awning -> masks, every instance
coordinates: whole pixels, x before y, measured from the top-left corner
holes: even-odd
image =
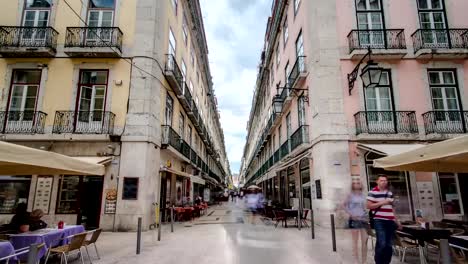
[[[290,160],[286,162],[276,169],[276,171],[280,171],[285,169],[293,165],[301,160],[305,157],[309,156],[310,155],[310,151],[307,151],[303,153]]]
[[[105,169],[103,165],[99,165],[76,159],[75,158],[49,151],[45,151],[20,145],[0,141],[0,174],[3,175],[65,175],[104,175]]]
[[[112,157],[106,156],[102,157],[94,156],[71,156],[74,158],[82,161],[91,163],[96,164],[100,164],[105,165],[111,162],[112,161]]]
[[[412,171],[435,172],[468,172],[468,135],[432,144],[403,153],[386,157],[380,159],[374,160],[374,166],[388,170],[401,171]]]
[[[191,178],[192,182],[197,183],[203,185],[207,184],[206,183],[206,181],[200,177],[198,176],[191,176]]]
[[[160,170],[163,171],[169,172],[180,176],[186,177],[189,177],[189,179],[192,175],[185,172],[183,172],[170,168],[164,167]]]
[[[358,143],[358,148],[368,151],[369,151],[382,155],[386,156],[390,155],[394,155],[406,152],[423,147],[426,145],[420,144],[366,144]]]

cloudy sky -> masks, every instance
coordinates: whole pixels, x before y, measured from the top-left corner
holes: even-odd
[[[256,79],[257,68],[263,43],[267,19],[270,14],[271,0],[200,0],[208,43],[210,67],[213,78],[214,87],[221,113],[221,123],[224,131],[227,151],[232,173],[238,173],[242,157],[246,134],[246,126],[250,110],[252,97]]]

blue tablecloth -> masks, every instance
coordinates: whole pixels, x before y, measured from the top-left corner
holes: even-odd
[[[54,229],[48,228],[26,233],[12,235],[10,238],[11,243],[15,249],[21,249],[19,248],[29,247],[31,244],[38,243],[38,244],[45,243],[45,246],[41,249],[39,253],[39,257],[42,258],[50,247],[54,247],[65,244],[69,243],[69,239],[62,240],[62,239],[72,235],[84,232],[84,227],[80,225],[78,226],[65,226],[64,229]],[[20,260],[26,260],[28,256],[20,256]]]
[[[11,255],[15,254],[15,250],[13,246],[10,242],[6,241],[0,241],[0,259],[8,256]],[[15,256],[9,259],[11,264],[15,262],[13,261],[17,261],[17,257]],[[0,261],[1,263],[5,263],[6,261],[4,262]]]

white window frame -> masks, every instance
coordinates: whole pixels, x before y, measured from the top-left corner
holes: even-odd
[[[294,0],[294,14],[296,15],[299,9],[299,6],[301,2],[301,0]]]
[[[443,173],[446,174],[442,176],[451,176],[455,178],[457,193],[459,197],[460,214],[445,214],[443,207],[442,193],[440,179],[440,175],[441,174],[437,173],[437,182],[439,185],[439,194],[442,212],[443,215],[446,216],[445,215],[453,217],[463,216],[464,214],[463,200],[461,196],[460,185],[458,177],[458,173]],[[448,175],[448,174],[452,174],[453,175]]]
[[[168,54],[170,54],[174,56],[175,57],[177,53],[177,41],[173,33],[172,29],[169,29],[169,33],[168,50]]]
[[[288,26],[288,17],[286,16],[284,21],[283,24],[283,37],[284,45],[286,46],[288,39],[289,35]]]

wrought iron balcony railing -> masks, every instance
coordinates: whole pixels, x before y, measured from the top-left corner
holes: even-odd
[[[358,135],[363,133],[370,134],[396,134],[401,133],[418,134],[418,129],[416,115],[414,111],[360,111],[353,116],[355,117],[356,133]]]
[[[105,47],[116,48],[122,53],[122,46],[123,34],[121,30],[117,27],[68,27],[64,46],[67,48],[79,47],[80,48],[101,48]]]
[[[54,28],[50,27],[27,27],[5,26],[0,26],[0,47],[7,47],[12,48],[12,47],[35,48],[48,48],[56,50],[58,32]]]
[[[468,111],[430,111],[423,114],[424,125],[426,134],[432,134],[436,133],[443,134],[458,134],[467,133]]]
[[[309,126],[307,125],[302,125],[291,135],[290,142],[291,148],[291,152],[301,145],[309,142],[309,129],[308,131]]]
[[[166,59],[167,57],[165,68],[166,75],[167,74],[169,73],[173,75],[177,82],[181,90],[182,88],[183,90],[183,85],[184,79],[182,73],[174,55],[170,54],[166,54]]]
[[[162,125],[162,143],[161,143],[164,148],[167,148],[167,146],[171,146],[172,147],[178,151],[181,152],[182,146],[182,142],[180,137],[177,133],[171,126],[167,125]]]
[[[280,95],[280,98],[283,102],[283,106],[284,104],[284,102],[289,95],[289,90],[284,88],[283,88]]]
[[[44,131],[45,122],[47,114],[43,112],[39,111],[0,111],[0,133],[7,134],[33,134],[37,133],[41,134],[45,132]]]
[[[280,150],[278,150],[280,149],[276,150],[273,156],[273,159],[275,165],[280,159]]]
[[[412,34],[413,43],[415,53],[421,49],[445,49],[468,48],[468,29],[419,29]]]
[[[288,85],[290,86],[294,86],[296,83],[301,74],[303,74],[307,72],[306,65],[305,56],[298,56],[294,65],[288,78]]]
[[[350,52],[361,49],[406,49],[406,44],[405,37],[403,29],[382,29],[378,30],[352,30],[348,35],[348,41]]]
[[[59,134],[64,133],[89,134],[105,134],[114,135],[114,130],[115,114],[111,112],[105,111],[56,111],[53,128],[52,134],[53,133]]]
[[[290,153],[290,140],[288,140],[290,139],[286,140],[280,148],[280,159],[284,158],[286,156]]]

